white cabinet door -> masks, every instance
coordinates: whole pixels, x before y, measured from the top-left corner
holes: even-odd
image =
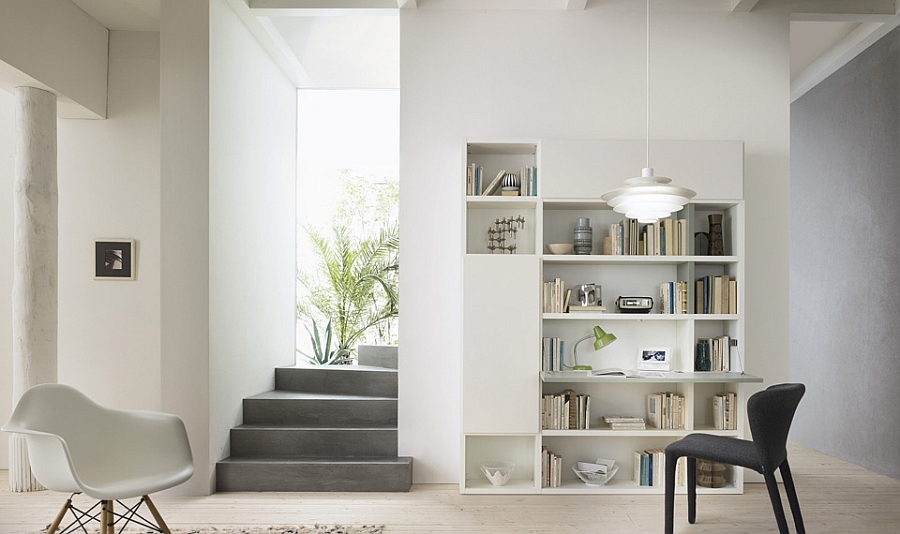
[[[540,257],[533,255],[466,255],[464,262],[462,390],[463,408],[463,432],[498,434],[539,432],[539,402],[540,342]]]

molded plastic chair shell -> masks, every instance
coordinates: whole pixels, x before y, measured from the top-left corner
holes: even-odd
[[[126,499],[145,495],[173,487],[190,479],[194,470],[191,451],[184,423],[178,416],[157,412],[110,409],[102,406],[72,387],[60,384],[41,384],[28,389],[20,399],[11,417],[1,430],[25,435],[33,474],[44,487],[59,492],[80,492],[99,500]]]

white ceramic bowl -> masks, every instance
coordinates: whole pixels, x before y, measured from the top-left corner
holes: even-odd
[[[547,244],[546,247],[552,254],[559,255],[571,254],[574,249],[574,245],[570,243],[554,243],[552,244]]]
[[[573,465],[573,470],[578,478],[588,486],[601,486],[606,484],[614,477],[618,470],[618,466],[614,466],[608,473],[602,474],[595,471],[582,471],[578,470],[576,465]]]
[[[488,464],[484,464],[480,467],[483,473],[493,485],[501,486],[506,484],[508,482],[515,467],[515,463],[493,462]]]

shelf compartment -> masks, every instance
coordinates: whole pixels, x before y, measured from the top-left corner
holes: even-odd
[[[642,494],[661,495],[665,493],[665,486],[641,486],[632,480],[618,480],[618,476],[604,486],[589,486],[577,480],[573,481],[565,481],[561,487],[555,488],[542,488],[540,493],[550,495],[555,494],[559,495],[564,494]],[[732,484],[721,488],[711,488],[697,487],[697,495],[741,494],[741,491]],[[678,486],[675,494],[682,495],[686,494],[685,486]]]
[[[535,460],[537,452],[537,436],[533,434],[481,435],[466,434],[463,438],[465,464],[462,478],[464,485],[459,489],[466,493],[537,493],[539,489],[535,472]],[[482,463],[511,462],[517,465],[506,485],[496,486],[490,483],[481,471]]]

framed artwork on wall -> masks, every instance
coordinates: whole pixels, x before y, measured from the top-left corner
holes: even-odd
[[[95,243],[95,280],[135,280],[135,241],[126,239],[97,239]]]

